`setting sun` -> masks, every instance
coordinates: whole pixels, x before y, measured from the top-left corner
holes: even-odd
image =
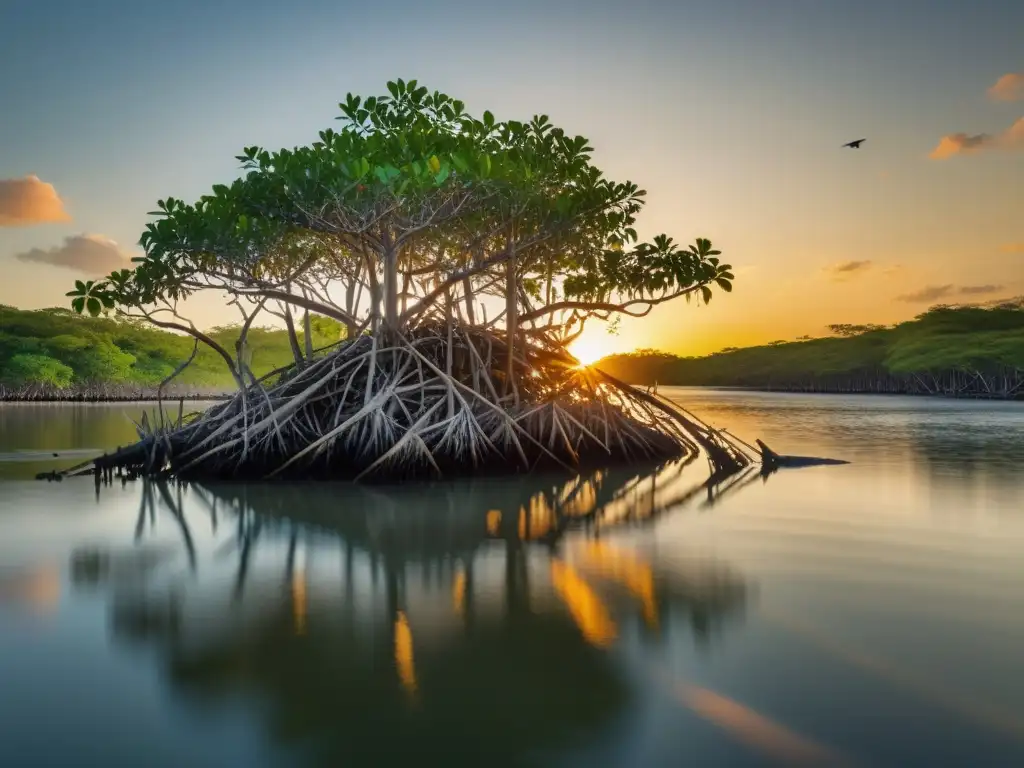
[[[583,366],[591,365],[610,353],[606,344],[602,344],[602,339],[591,337],[584,335],[571,344],[569,349],[572,355],[578,359]]]

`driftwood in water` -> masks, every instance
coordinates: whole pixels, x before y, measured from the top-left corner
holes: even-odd
[[[792,468],[825,465],[842,465],[850,463],[844,460],[825,458],[785,455],[777,454],[758,438],[756,442],[761,452],[761,460],[762,468],[766,471],[771,471],[777,468]]]

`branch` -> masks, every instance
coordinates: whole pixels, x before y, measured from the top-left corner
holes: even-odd
[[[231,291],[240,295],[259,295],[268,300],[272,299],[304,308],[334,319],[346,324],[356,324],[358,319],[344,311],[302,296],[298,296],[282,290],[257,288],[247,289],[239,288]]]
[[[576,301],[570,300],[560,302],[537,309],[524,315],[520,318],[521,322],[532,321],[549,314],[569,309],[593,312],[603,312],[624,314],[634,317],[643,317],[650,313],[654,306],[693,292],[706,285],[710,281],[704,281],[659,298],[641,299],[636,299],[620,303]],[[645,309],[638,311],[632,311],[628,308],[636,305],[644,305]]]
[[[520,243],[511,244],[496,255],[490,258],[453,273],[415,305],[400,316],[399,324],[404,325],[410,320],[423,312],[450,288],[466,278],[474,276],[506,262],[510,259],[515,257],[522,251],[532,247],[556,235],[555,231],[537,235],[526,239]]]
[[[157,395],[158,406],[160,410],[161,420],[163,417],[163,411],[162,400],[164,387],[168,384],[188,367],[193,361],[197,355],[198,349],[199,338],[195,338],[194,346],[191,354],[187,360],[177,366],[172,373],[158,384]]]
[[[209,336],[198,330],[193,326],[187,326],[180,323],[157,320],[149,313],[142,310],[146,320],[155,326],[169,330],[175,330],[185,333],[202,342],[219,354],[225,361],[233,377],[239,382],[237,370],[232,357],[219,343]]]

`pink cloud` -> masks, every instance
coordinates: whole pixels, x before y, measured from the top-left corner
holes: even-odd
[[[991,99],[998,101],[1009,101],[1024,100],[1024,72],[1019,73],[1008,73],[1000,77],[988,90],[988,94]]]
[[[0,179],[0,226],[21,226],[45,223],[67,222],[71,219],[64,209],[63,203],[52,185],[44,182],[33,174],[19,179]]]
[[[983,134],[969,135],[965,133],[957,133],[948,135],[942,138],[937,146],[930,153],[929,157],[936,160],[947,159],[959,154],[973,154],[981,151],[994,150],[1012,151],[1024,149],[1024,116],[1005,131],[997,135]]]

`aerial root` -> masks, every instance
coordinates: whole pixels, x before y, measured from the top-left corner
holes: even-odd
[[[714,473],[731,473],[751,462],[735,441],[675,407],[601,373],[576,367],[576,361],[555,345],[526,339],[513,358],[516,387],[505,387],[507,351],[503,337],[487,329],[433,320],[403,334],[385,332],[357,337],[309,363],[254,382],[230,400],[213,407],[198,417],[164,424],[142,421],[140,444],[96,461],[134,476],[163,474],[200,479],[322,478],[391,481],[475,473],[527,471],[541,466],[574,470],[593,465],[707,455]]]

